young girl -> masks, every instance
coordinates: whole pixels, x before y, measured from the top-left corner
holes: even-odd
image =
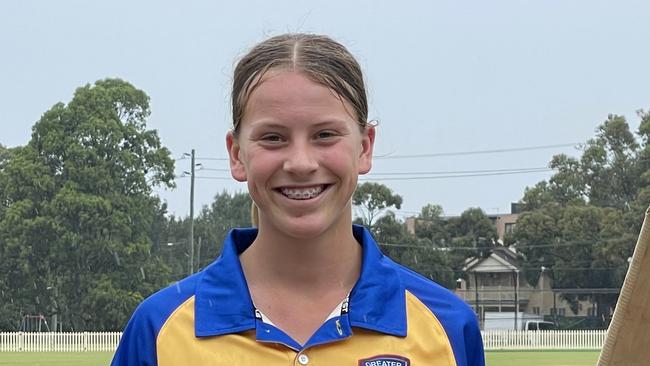
[[[236,66],[232,94],[233,129],[225,136],[233,178],[246,183],[258,213],[257,229],[233,229],[226,238],[221,256],[202,271],[146,299],[129,320],[112,365],[363,365],[374,366],[435,365],[484,365],[483,347],[474,311],[447,290],[382,255],[370,233],[362,227],[352,225],[351,198],[357,184],[358,175],[367,173],[371,167],[375,128],[368,123],[366,91],[360,66],[346,48],[324,35],[288,34],[270,38],[254,47]]]

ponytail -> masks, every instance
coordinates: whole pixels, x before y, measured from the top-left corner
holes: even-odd
[[[251,205],[251,226],[254,227],[258,227],[259,225],[259,212],[258,208],[255,203],[256,202],[252,202]]]

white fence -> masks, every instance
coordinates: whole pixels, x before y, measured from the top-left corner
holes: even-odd
[[[569,350],[573,349],[588,350],[601,350],[607,332],[602,330],[568,331],[521,331],[503,330],[501,331],[486,331],[482,332],[485,350]],[[66,333],[44,332],[40,333],[24,332],[0,333],[0,352],[41,352],[45,351],[66,352],[101,351],[112,352],[117,348],[122,332],[98,332]]]
[[[48,351],[61,352],[107,351],[112,352],[117,348],[122,332],[79,332],[75,333],[67,332],[7,332],[5,333],[0,333],[0,352],[44,352]]]
[[[494,330],[482,332],[484,346],[485,350],[600,350],[604,342],[607,331],[603,330],[591,330],[537,331]]]

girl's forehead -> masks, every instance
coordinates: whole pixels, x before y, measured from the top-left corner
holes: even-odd
[[[304,114],[309,115],[325,114],[338,116],[342,118],[354,120],[353,116],[350,112],[353,108],[330,88],[312,80],[306,75],[300,72],[283,70],[279,71],[269,72],[261,79],[255,89],[251,94],[245,109],[245,119],[254,119],[263,114],[270,114],[287,116]]]
[[[331,96],[337,98],[336,92],[326,86],[314,81],[307,75],[299,71],[287,70],[273,70],[266,73],[261,79],[255,89],[251,94],[250,99],[272,100],[287,101],[294,99],[304,100],[313,99],[322,99]]]

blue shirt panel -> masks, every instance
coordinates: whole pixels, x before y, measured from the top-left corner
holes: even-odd
[[[432,281],[409,268],[396,264],[399,268],[399,275],[407,290],[417,297],[421,302],[427,306],[441,323],[446,332],[451,344],[456,361],[458,366],[485,366],[483,343],[476,315],[469,305],[449,290]]]
[[[111,364],[115,366],[122,365],[140,365],[153,366],[157,365],[156,338],[161,328],[172,313],[194,294],[198,279],[202,273],[197,273],[165,288],[144,300],[136,309],[126,326]]]

